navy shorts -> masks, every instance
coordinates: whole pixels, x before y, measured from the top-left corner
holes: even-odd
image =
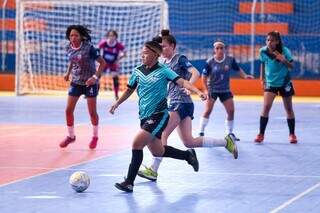
[[[168,112],[159,112],[161,113],[156,113],[148,117],[141,120],[140,125],[141,129],[142,129],[150,133],[159,139],[161,139],[161,136],[163,131],[167,125],[169,120],[169,116]]]
[[[214,100],[217,100],[218,97],[222,103],[223,102],[231,98],[233,98],[233,94],[230,92],[213,92],[212,91],[211,96]]]
[[[191,119],[195,118],[193,117],[194,111],[194,104],[192,103],[174,103],[169,105],[169,111],[173,112],[176,111],[179,115],[180,119],[183,120],[187,117],[189,116]]]
[[[266,92],[271,92],[277,95],[279,95],[283,97],[289,97],[294,95],[295,93],[292,83],[291,82],[285,86],[281,87],[265,87],[264,90]]]
[[[92,85],[90,86],[74,84],[75,83],[71,83],[69,88],[68,95],[71,96],[76,97],[80,97],[83,93],[85,96],[86,97],[97,97],[99,90],[99,84]]]

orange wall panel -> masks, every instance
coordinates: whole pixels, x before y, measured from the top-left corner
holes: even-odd
[[[265,35],[271,31],[277,30],[278,31],[283,35],[288,35],[289,31],[288,27],[289,28],[287,23],[256,23],[254,24],[255,30],[255,34],[258,35]],[[233,30],[234,34],[241,35],[250,35],[251,33],[251,23],[243,23],[237,22],[239,23],[234,23],[233,28]]]
[[[293,12],[294,6],[293,8],[293,3],[289,2],[266,2],[264,3],[256,3],[256,6],[255,13],[261,13],[263,12],[265,14],[292,14]],[[240,2],[239,5],[239,12],[243,14],[251,14],[252,4],[252,2]]]

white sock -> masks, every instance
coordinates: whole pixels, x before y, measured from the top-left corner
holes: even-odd
[[[151,166],[151,169],[155,172],[157,172],[161,163],[162,159],[162,157],[153,157],[153,162]]]
[[[93,135],[94,137],[98,137],[98,125],[92,125],[93,129]]]
[[[205,128],[207,125],[209,121],[209,119],[204,117],[200,117],[200,132],[204,132]]]
[[[203,137],[202,146],[203,147],[225,147],[227,142],[226,141],[225,139],[218,139],[207,137]]]
[[[75,136],[74,130],[74,126],[67,126],[68,132],[70,138],[74,138]]]
[[[225,120],[225,133],[228,134],[233,132],[234,120]]]

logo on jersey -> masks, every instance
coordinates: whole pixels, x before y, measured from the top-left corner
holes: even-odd
[[[155,121],[151,119],[149,120],[147,120],[146,123],[150,125],[155,123]]]
[[[227,65],[224,66],[224,71],[228,72],[227,71],[229,70],[229,66]]]

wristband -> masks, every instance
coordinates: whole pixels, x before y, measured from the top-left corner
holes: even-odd
[[[97,80],[98,80],[98,77],[95,73],[92,77]]]

